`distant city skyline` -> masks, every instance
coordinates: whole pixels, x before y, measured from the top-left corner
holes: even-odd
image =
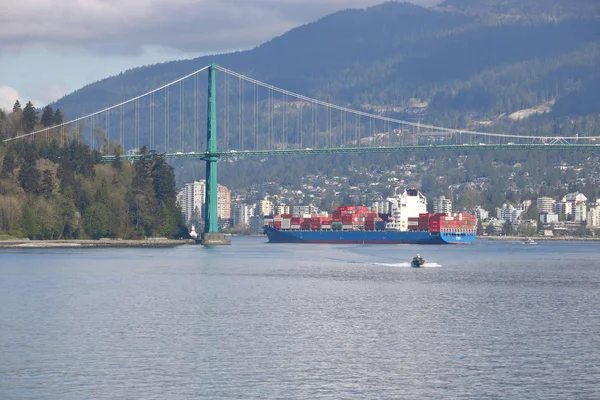
[[[122,2],[115,0],[74,0],[54,1],[24,0],[16,3],[0,0],[3,12],[0,16],[0,24],[3,28],[0,33],[0,108],[9,110],[17,99],[23,104],[31,100],[36,107],[42,107],[86,85],[133,68],[162,62],[199,57],[203,55],[252,48],[297,26],[310,22],[333,12],[348,8],[360,8],[380,4],[382,0],[222,0],[218,2],[206,0],[174,0],[168,3],[156,0],[142,0],[134,2]],[[415,5],[432,6],[439,0],[411,0]]]

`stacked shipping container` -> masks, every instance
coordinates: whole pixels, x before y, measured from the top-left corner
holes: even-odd
[[[355,230],[378,231],[385,230],[386,221],[390,219],[388,215],[379,215],[362,206],[341,206],[329,215],[313,215],[302,217],[288,214],[275,216],[271,218],[265,216],[265,224],[279,230]],[[423,213],[416,217],[408,217],[408,231],[428,231],[432,233],[449,232],[476,232],[477,223],[475,215],[461,212],[453,213]]]

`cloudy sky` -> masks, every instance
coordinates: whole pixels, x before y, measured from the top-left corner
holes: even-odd
[[[0,104],[0,108],[11,109],[17,97],[23,104],[30,99],[38,108],[87,84],[131,68],[159,62],[190,58],[206,54],[251,48],[294,27],[317,19],[332,12],[347,8],[369,7],[384,0],[117,0],[0,0]],[[428,7],[439,0],[410,0]]]

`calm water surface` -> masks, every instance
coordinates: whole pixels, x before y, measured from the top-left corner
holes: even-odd
[[[0,250],[0,399],[271,399],[358,398],[403,399],[439,398],[600,399],[600,246],[596,243],[541,243],[535,246],[479,240],[470,246],[269,245],[261,238],[238,238],[232,246],[206,249],[197,245],[168,249],[100,249]],[[411,269],[407,264],[417,251],[425,257],[429,268]]]

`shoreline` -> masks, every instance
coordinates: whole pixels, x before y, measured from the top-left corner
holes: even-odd
[[[546,241],[577,241],[600,242],[600,238],[585,237],[563,236],[551,237],[553,236],[533,236],[529,237],[511,236],[477,236],[477,240],[507,241],[518,241],[523,242],[530,238],[537,242]]]
[[[0,241],[0,249],[5,248],[119,248],[152,247],[164,248],[185,245],[195,244],[194,240],[187,239],[181,240],[166,239],[152,240],[30,240],[12,239],[10,240]]]

